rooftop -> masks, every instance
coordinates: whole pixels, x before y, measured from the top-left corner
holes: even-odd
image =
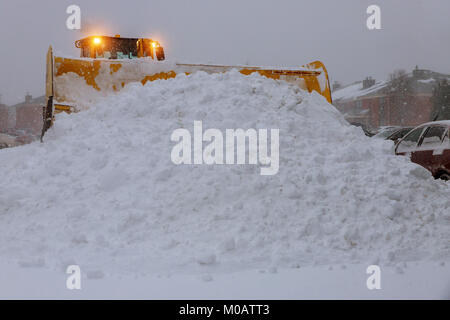
[[[32,105],[40,105],[44,106],[46,102],[46,97],[43,95],[33,99],[31,95],[27,95],[24,102],[23,102],[10,106],[14,108],[23,106]]]
[[[388,83],[385,81],[378,81],[372,86],[368,88],[364,89],[363,86],[363,81],[357,82],[342,88],[332,93],[333,100],[344,100],[353,99],[358,97],[365,96],[378,91],[386,87]]]
[[[374,84],[367,88],[363,86],[364,81],[359,81],[339,89],[333,92],[332,95],[334,101],[343,100],[353,100],[361,97],[383,93],[385,88],[389,86],[390,81],[374,81]],[[450,81],[450,75],[434,72],[429,70],[419,69],[417,67],[413,71],[404,75],[406,79],[410,79],[412,88],[415,92],[426,93],[432,93],[433,87],[440,81],[445,80]]]

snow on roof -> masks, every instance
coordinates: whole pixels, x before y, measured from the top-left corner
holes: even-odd
[[[389,83],[389,81],[378,81],[372,86],[366,89],[363,89],[363,82],[359,81],[345,87],[337,90],[332,93],[333,100],[350,100],[354,99],[374,93],[386,87]],[[432,89],[435,82],[440,80],[447,79],[450,81],[448,75],[428,70],[417,69],[412,72],[407,73],[403,76],[414,80],[416,90],[422,91],[431,92]],[[418,87],[417,84],[422,84]]]
[[[432,125],[439,125],[450,126],[450,120],[442,120],[438,121],[433,121],[421,124],[420,127]]]
[[[387,81],[379,81],[369,88],[363,89],[363,85],[362,81],[361,81],[338,90],[332,93],[333,100],[343,100],[354,99],[358,97],[367,95],[375,92],[387,86]]]
[[[436,81],[435,79],[431,78],[424,80],[418,80],[418,82],[427,84],[432,82]]]
[[[37,104],[41,105],[46,103],[46,99],[45,95],[44,95],[34,98],[30,98],[32,99],[28,102],[24,101],[11,106],[13,108],[14,108],[26,105],[33,105]]]

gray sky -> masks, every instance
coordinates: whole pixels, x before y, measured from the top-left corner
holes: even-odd
[[[22,101],[27,90],[34,96],[43,95],[44,89],[45,53],[50,44],[60,53],[78,56],[78,50],[74,46],[74,41],[88,33],[97,31],[107,35],[119,34],[132,37],[149,37],[160,40],[165,49],[167,58],[174,58],[180,62],[265,65],[274,66],[297,66],[315,60],[322,60],[328,68],[331,79],[347,83],[359,80],[368,75],[384,80],[395,69],[403,68],[410,71],[417,63],[422,68],[450,74],[450,0],[228,0],[108,0],[57,0],[0,0],[0,91],[3,103],[10,104]],[[79,5],[82,11],[83,31],[73,31],[66,29],[65,22],[68,16],[66,9],[69,4]],[[371,3],[381,6],[382,30],[369,31],[366,27],[366,9]]]

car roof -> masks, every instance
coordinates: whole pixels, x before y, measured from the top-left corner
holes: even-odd
[[[394,136],[400,133],[401,132],[402,132],[406,131],[402,137],[403,137],[415,128],[416,127],[402,127],[389,134],[386,139],[389,139]]]
[[[416,127],[416,128],[428,126],[435,126],[433,125],[440,126],[450,126],[450,120],[442,120],[440,121],[435,121],[424,123]]]

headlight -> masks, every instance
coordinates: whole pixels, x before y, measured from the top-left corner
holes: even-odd
[[[94,44],[98,45],[99,44],[101,43],[101,39],[97,37],[93,39]]]

